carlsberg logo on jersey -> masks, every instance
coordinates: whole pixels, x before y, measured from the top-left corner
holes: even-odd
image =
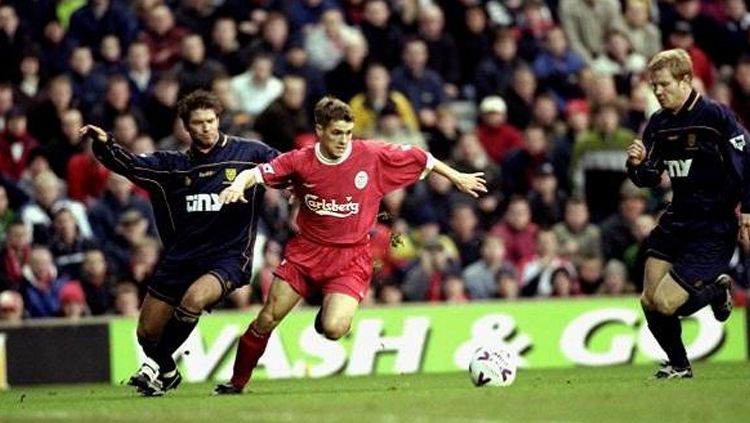
[[[215,193],[209,194],[195,194],[186,196],[187,212],[195,212],[218,211],[222,209],[222,204],[219,199],[219,195]]]
[[[361,204],[351,201],[351,197],[346,197],[346,203],[338,203],[335,199],[333,200],[322,199],[316,195],[311,194],[307,194],[304,198],[306,206],[313,212],[319,215],[326,216],[330,216],[340,218],[344,218],[353,215],[358,214]]]
[[[687,177],[689,173],[692,163],[693,159],[688,159],[684,160],[665,160],[665,162],[669,176],[673,178],[676,177]]]

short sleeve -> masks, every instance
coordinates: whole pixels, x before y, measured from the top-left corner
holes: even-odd
[[[383,195],[402,187],[412,184],[427,175],[434,165],[435,159],[427,152],[417,147],[375,142],[374,144],[377,149],[377,154],[379,167],[378,178],[378,184]]]

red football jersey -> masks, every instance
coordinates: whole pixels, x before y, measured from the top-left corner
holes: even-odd
[[[430,154],[419,148],[366,140],[353,140],[342,157],[334,162],[321,154],[319,144],[280,155],[269,163],[258,166],[265,184],[275,186],[291,181],[296,196],[302,204],[297,220],[301,235],[310,240],[325,245],[350,245],[366,242],[369,231],[375,223],[381,199],[386,193],[415,182],[426,175],[432,168],[434,160]]]

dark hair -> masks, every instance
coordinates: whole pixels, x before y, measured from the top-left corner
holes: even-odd
[[[348,122],[353,122],[354,119],[352,111],[348,104],[333,96],[326,96],[317,102],[314,111],[315,124],[325,127],[332,122],[342,120]]]
[[[223,111],[223,107],[220,101],[216,95],[210,92],[203,90],[197,90],[180,99],[177,105],[177,109],[178,115],[186,127],[187,125],[192,111],[200,109],[208,109],[212,110],[216,113],[217,117],[221,115]]]

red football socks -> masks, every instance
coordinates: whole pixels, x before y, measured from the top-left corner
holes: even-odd
[[[245,333],[240,337],[236,354],[231,382],[236,387],[242,389],[246,385],[250,378],[253,370],[266,349],[270,334],[262,335],[255,330],[255,320],[248,327]]]

